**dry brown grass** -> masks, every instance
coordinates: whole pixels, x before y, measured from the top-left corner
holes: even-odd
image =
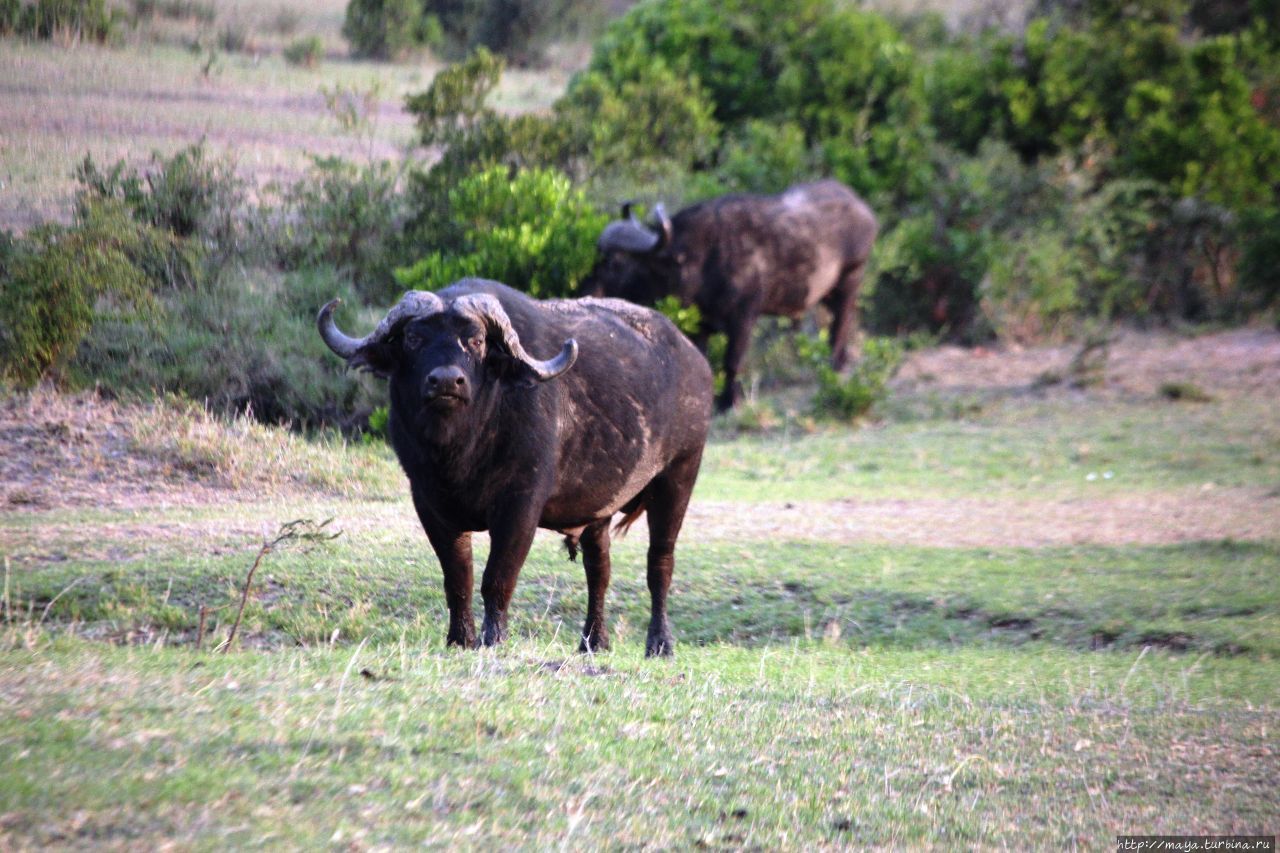
[[[334,452],[327,444],[311,442],[286,430],[264,426],[247,417],[221,419],[190,403],[168,399],[143,405],[128,405],[101,399],[93,393],[69,395],[41,387],[29,393],[13,394],[0,400],[0,510],[47,509],[70,507],[129,508],[140,506],[205,504],[231,500],[257,500],[306,491],[358,498],[383,497],[398,493],[399,474],[386,451]]]
[[[167,156],[204,138],[214,154],[231,156],[240,174],[256,187],[293,181],[303,174],[313,156],[395,158],[416,138],[412,117],[402,109],[404,95],[425,89],[442,64],[428,56],[404,65],[332,59],[311,70],[291,66],[273,52],[222,54],[206,75],[209,56],[173,44],[135,45],[125,49],[85,46],[73,50],[7,40],[0,47],[0,228],[22,231],[48,219],[69,219],[74,193],[73,168],[88,154],[101,163],[121,160],[143,168],[155,151]],[[545,108],[562,92],[574,67],[567,64],[539,72],[509,71],[492,97],[494,107],[514,113]],[[362,92],[377,88],[379,107],[367,133],[346,132],[329,112],[320,89],[340,86]],[[251,4],[227,1],[221,14],[246,14]],[[254,14],[271,17],[267,9]]]

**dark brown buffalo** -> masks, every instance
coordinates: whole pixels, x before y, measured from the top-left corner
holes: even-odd
[[[676,542],[698,471],[711,415],[712,375],[705,358],[658,312],[615,299],[536,300],[496,282],[468,278],[437,293],[409,291],[369,336],[355,340],[336,329],[332,316],[337,300],[321,309],[317,324],[327,345],[350,365],[390,379],[390,441],[408,478],[416,511],[441,565],[450,620],[446,642],[470,647],[477,641],[471,606],[473,581],[471,532],[488,530],[492,544],[481,582],[484,613],[480,641],[491,646],[506,637],[509,603],[538,526],[564,533],[571,555],[581,546],[588,587],[588,609],[580,646],[584,651],[608,648],[603,604],[610,577],[610,520],[621,512],[620,528],[647,511],[649,528],[648,579],[652,608],[646,646],[647,655],[670,655],[674,644],[666,612]],[[554,354],[544,362],[530,354]]]
[[[829,337],[834,368],[842,369],[854,321],[858,291],[879,225],[871,210],[853,191],[834,180],[795,186],[778,195],[728,195],[693,205],[668,218],[658,205],[656,229],[645,227],[623,206],[623,218],[606,226],[598,242],[600,258],[581,288],[584,294],[605,295],[651,306],[665,296],[675,295],[686,305],[697,305],[703,321],[696,340],[704,351],[707,337],[714,332],[726,333],[725,388],[716,405],[722,411],[734,406],[742,394],[737,378],[747,351],[754,323],[761,314],[798,318],[821,301],[832,313]]]

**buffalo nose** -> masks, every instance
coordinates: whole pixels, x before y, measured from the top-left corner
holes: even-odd
[[[459,367],[451,365],[436,368],[430,371],[426,379],[426,391],[428,396],[436,396],[442,394],[460,394],[464,392],[466,387],[466,376]]]

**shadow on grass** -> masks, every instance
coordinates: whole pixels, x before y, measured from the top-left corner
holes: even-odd
[[[1270,656],[1280,655],[1280,544],[1218,541],[1174,545],[1032,549],[932,549],[797,542],[693,545],[681,550],[671,598],[671,617],[679,643],[755,646],[809,639],[843,647],[921,648],[1038,642],[1091,651],[1145,647],[1195,654]],[[399,545],[370,555],[366,546],[344,543],[323,552],[279,555],[256,580],[245,613],[245,644],[258,649],[361,642],[440,646],[447,622],[438,569],[428,551]],[[245,574],[240,557],[223,555],[189,560],[59,565],[24,574],[16,591],[17,612],[8,619],[117,643],[216,644],[226,633]],[[511,627],[514,635],[575,645],[587,598],[580,564],[566,562],[556,543],[539,542],[523,572],[513,604]],[[643,577],[643,543],[626,541],[616,547],[608,616],[615,642],[641,642],[648,619],[649,596]],[[207,616],[204,636],[197,635],[200,608]]]

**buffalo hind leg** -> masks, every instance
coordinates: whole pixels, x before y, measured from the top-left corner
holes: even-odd
[[[833,370],[842,370],[847,363],[849,342],[856,324],[856,306],[858,294],[865,270],[865,262],[846,269],[836,287],[823,301],[832,314],[832,319],[829,332]]]
[[[588,606],[586,619],[581,636],[579,652],[593,652],[609,650],[609,638],[605,624],[604,603],[611,576],[609,518],[587,527],[582,534],[580,540],[588,589]]]
[[[647,579],[651,597],[651,618],[646,641],[646,656],[672,656],[675,645],[668,618],[666,604],[674,567],[674,550],[698,471],[701,458],[701,448],[693,454],[677,461],[650,483],[646,503],[650,538],[647,563]]]
[[[743,316],[736,318],[726,333],[726,347],[724,359],[724,387],[716,402],[716,413],[724,413],[734,408],[744,395],[738,377],[750,344],[752,331],[756,317],[755,312],[748,312]]]

